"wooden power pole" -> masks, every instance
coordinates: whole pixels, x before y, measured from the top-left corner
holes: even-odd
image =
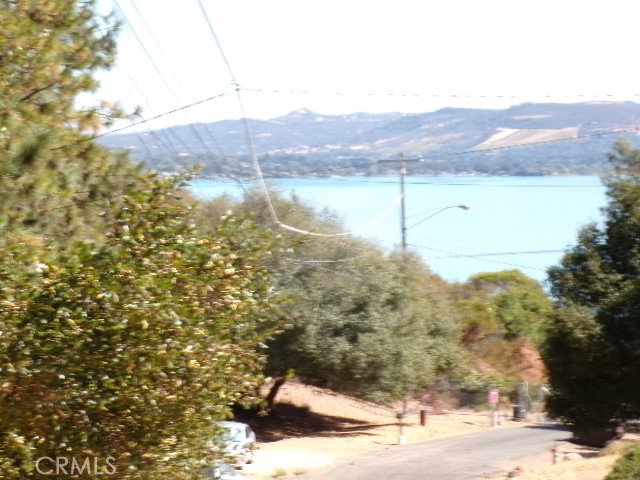
[[[405,178],[407,173],[407,163],[417,163],[423,160],[418,158],[412,159],[406,159],[402,153],[397,159],[378,160],[379,163],[384,163],[399,164],[400,168],[399,174],[400,178],[401,206],[401,235],[402,257],[402,266],[406,262],[407,244],[406,206]],[[408,391],[403,406],[403,411],[398,413],[397,416],[399,423],[399,434],[398,443],[402,445],[406,443],[406,438],[403,433],[403,421],[408,412]]]
[[[406,206],[405,179],[407,172],[407,163],[416,163],[424,161],[420,158],[408,159],[404,158],[404,154],[400,154],[398,159],[393,159],[379,160],[378,163],[385,163],[400,164],[400,181],[401,203],[401,242],[403,256],[405,255],[407,250],[407,237],[406,214]]]

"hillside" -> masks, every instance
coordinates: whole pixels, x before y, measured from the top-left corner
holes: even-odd
[[[508,174],[512,175],[598,173],[606,167],[606,156],[616,141],[623,137],[639,145],[640,104],[629,102],[589,102],[572,104],[524,104],[501,110],[446,108],[433,112],[409,115],[401,113],[333,115],[321,115],[304,109],[270,120],[248,120],[264,173],[270,176],[304,176],[333,173],[374,175],[387,173],[377,164],[377,160],[396,156],[399,152],[426,160],[412,167],[413,174]],[[179,171],[191,165],[203,165],[205,175],[248,177],[252,175],[247,145],[241,121],[225,120],[214,123],[179,126],[149,132],[106,135],[99,140],[108,148],[130,151],[135,158],[158,170]]]

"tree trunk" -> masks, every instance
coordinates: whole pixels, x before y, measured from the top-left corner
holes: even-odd
[[[269,410],[272,410],[275,402],[276,397],[280,389],[286,382],[286,377],[279,377],[275,379],[275,380],[268,394],[265,399],[265,401]]]

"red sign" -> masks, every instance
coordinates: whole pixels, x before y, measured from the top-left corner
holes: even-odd
[[[491,404],[495,404],[499,403],[499,391],[496,389],[491,389],[488,395],[488,402]]]

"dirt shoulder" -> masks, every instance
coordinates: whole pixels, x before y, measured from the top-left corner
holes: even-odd
[[[292,382],[284,386],[278,396],[278,405],[271,415],[257,420],[247,420],[257,432],[259,443],[254,463],[245,467],[243,473],[246,477],[258,479],[294,477],[315,469],[338,464],[368,453],[396,448],[400,448],[400,430],[396,417],[396,409],[383,407],[351,398],[325,390]],[[409,404],[409,415],[403,420],[402,437],[409,444],[449,436],[484,431],[494,428],[518,428],[534,422],[515,422],[509,419],[511,412],[501,412],[500,425],[492,427],[489,412],[476,412],[470,410],[427,412],[426,425],[421,425],[420,404]]]
[[[360,455],[402,447],[398,445],[400,433],[396,418],[396,408],[385,408],[318,388],[291,382],[283,387],[278,397],[279,405],[271,415],[257,419],[247,419],[257,432],[259,442],[254,464],[246,466],[242,473],[248,480],[289,479],[323,467],[328,467],[352,460]],[[603,480],[619,457],[621,448],[608,449],[611,453],[603,456],[600,450],[580,446],[569,442],[558,442],[555,464],[551,452],[501,465],[505,474],[482,480],[499,480],[507,478],[522,480]],[[410,415],[406,418],[402,433],[408,444],[437,438],[489,430],[493,428],[517,428],[537,423],[543,419],[532,414],[527,422],[515,422],[509,419],[511,412],[503,408],[500,425],[492,427],[489,412],[461,411],[428,411],[426,426],[420,424],[419,404],[409,405]],[[640,441],[638,435],[627,435],[620,443]]]

